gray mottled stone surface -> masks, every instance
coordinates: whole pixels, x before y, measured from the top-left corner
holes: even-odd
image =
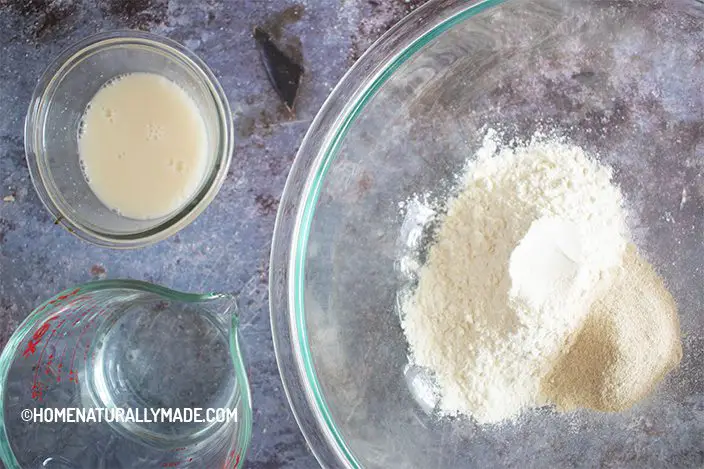
[[[304,133],[329,91],[363,50],[386,29],[420,2],[399,0],[303,0],[299,2],[247,0],[0,0],[0,349],[17,326],[38,303],[63,289],[96,278],[135,278],[190,292],[223,291],[238,294],[242,318],[242,333],[253,395],[255,429],[246,467],[263,469],[284,468],[308,468],[317,466],[294,421],[281,387],[271,341],[267,299],[267,274],[270,243],[278,201],[289,168]],[[22,127],[31,92],[43,68],[65,47],[88,34],[119,28],[137,28],[163,34],[186,45],[202,57],[216,73],[231,102],[237,138],[233,164],[219,196],[194,223],[175,236],[152,247],[136,251],[117,252],[86,245],[56,225],[41,204],[32,187],[24,157]],[[266,77],[251,35],[253,25],[268,25],[278,42],[303,59],[306,72],[299,95],[296,117],[287,116]]]

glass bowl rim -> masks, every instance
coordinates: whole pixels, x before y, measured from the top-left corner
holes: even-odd
[[[231,162],[234,146],[234,131],[229,102],[223,89],[214,74],[201,58],[179,43],[163,36],[137,30],[116,30],[94,34],[68,46],[45,69],[35,87],[24,123],[24,147],[31,180],[42,203],[55,220],[55,224],[59,224],[81,239],[95,245],[118,249],[141,248],[170,237],[194,221],[207,207],[219,191],[226,177]],[[46,109],[57,84],[65,77],[65,73],[88,54],[107,48],[121,46],[139,46],[153,49],[172,58],[185,68],[190,70],[208,90],[218,115],[219,140],[214,151],[215,163],[200,191],[183,207],[152,227],[138,232],[118,235],[104,232],[88,227],[72,216],[67,203],[60,202],[61,194],[53,190],[50,177],[44,163],[43,138]]]
[[[295,418],[308,444],[321,466],[325,467],[332,462],[351,468],[363,467],[347,444],[330,411],[316,373],[308,340],[305,311],[305,261],[309,233],[323,181],[350,127],[376,93],[401,65],[441,34],[478,13],[510,0],[431,0],[404,18],[372,45],[343,77],[324,103],[305,136],[288,177],[277,215],[271,252],[269,294],[271,325],[277,363],[285,392]]]

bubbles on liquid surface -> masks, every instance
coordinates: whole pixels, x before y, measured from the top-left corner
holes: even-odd
[[[90,183],[90,178],[88,177],[86,165],[84,159],[79,157],[79,167],[82,173],[84,178],[87,183]]]
[[[147,126],[146,139],[149,141],[156,141],[161,139],[164,137],[165,131],[163,127],[157,124],[149,123]]]
[[[81,118],[78,125],[78,132],[79,138],[84,134],[87,126],[86,119],[86,117],[90,110],[92,106],[91,103],[88,103],[85,108]]]
[[[85,116],[85,112],[84,115],[79,122],[78,127],[78,138],[80,139],[83,135],[85,133],[86,127]]]
[[[101,89],[112,85],[119,81],[123,78],[123,75],[119,75],[110,79],[104,83],[101,87]]]
[[[115,122],[116,113],[113,109],[104,107],[102,110],[103,116],[112,124],[116,123]]]

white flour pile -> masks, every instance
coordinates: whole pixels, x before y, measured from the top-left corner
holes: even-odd
[[[497,422],[515,417],[522,409],[546,404],[546,398],[541,393],[541,378],[550,372],[560,353],[570,346],[569,340],[585,321],[591,305],[608,285],[608,277],[621,263],[628,240],[621,193],[611,181],[612,171],[591,159],[583,150],[558,139],[536,136],[529,143],[509,148],[498,145],[495,133],[489,132],[478,157],[468,169],[463,192],[449,203],[447,213],[419,276],[418,288],[404,307],[403,325],[415,364],[432,370],[440,391],[440,412],[445,415],[469,414],[480,423]]]

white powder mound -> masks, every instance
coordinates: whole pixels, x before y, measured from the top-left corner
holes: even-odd
[[[435,244],[430,248],[426,264],[421,268],[417,289],[403,307],[403,324],[414,364],[431,369],[435,377],[441,394],[439,409],[442,415],[470,415],[479,423],[494,423],[515,417],[525,408],[546,404],[540,393],[540,380],[550,369],[557,356],[584,321],[591,304],[604,286],[609,275],[621,262],[628,238],[621,193],[613,183],[611,170],[592,159],[581,149],[562,140],[537,135],[526,144],[502,148],[494,132],[489,132],[475,161],[468,166],[462,193],[448,204],[448,212],[441,224]]]

